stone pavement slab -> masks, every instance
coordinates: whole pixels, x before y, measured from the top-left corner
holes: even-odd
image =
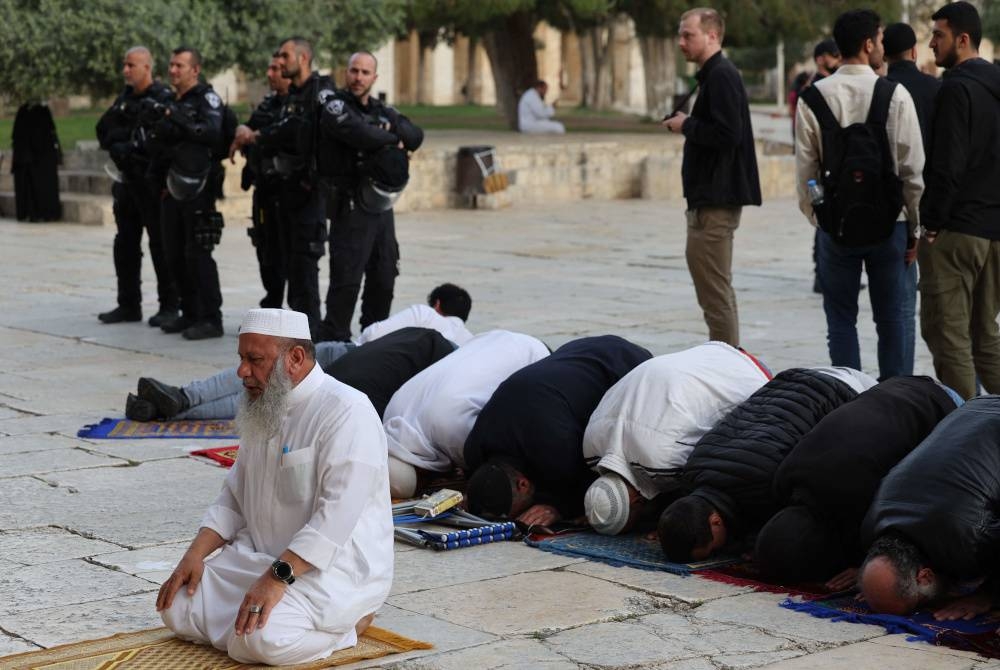
[[[88,562],[145,579],[160,583],[159,576],[165,573],[168,577],[182,557],[189,545],[188,541],[177,543],[161,544],[141,549],[124,551],[113,545],[107,545],[114,548],[104,552],[90,552]]]
[[[77,438],[72,438],[57,434],[30,434],[26,435],[0,438],[0,455],[7,454],[22,454],[41,451],[49,451],[57,449],[73,449],[80,443]],[[4,475],[4,471],[0,469],[0,476]]]
[[[700,578],[695,575],[686,577],[659,571],[613,566],[597,562],[585,561],[565,568],[569,571],[574,572],[620,584],[658,596],[674,599],[690,605],[699,605],[705,602],[752,591],[749,587],[740,587]]]
[[[0,480],[10,477],[50,473],[62,471],[122,466],[128,464],[126,461],[101,454],[93,454],[77,448],[71,448],[13,454],[0,454]]]
[[[164,624],[155,610],[157,586],[146,582],[144,592],[69,605],[39,609],[15,614],[0,615],[0,628],[41,646],[47,647],[108,636],[108,631],[131,632],[160,627]]]
[[[973,659],[927,653],[917,645],[899,647],[863,642],[824,651],[767,666],[772,670],[840,670],[846,668],[853,670],[979,670],[990,665]]]
[[[466,670],[473,668],[484,670],[512,670],[534,668],[541,670],[575,670],[580,667],[577,663],[558,654],[537,640],[531,639],[513,639],[500,641],[471,648],[389,665],[388,667],[410,670]]]
[[[0,617],[65,605],[73,605],[138,593],[147,592],[157,587],[147,581],[93,565],[82,560],[68,560],[21,568],[0,575]],[[0,627],[4,627],[0,618]]]
[[[50,527],[0,532],[0,559],[23,565],[39,565],[64,560],[70,558],[79,558],[121,549],[116,545],[83,537],[60,528]]]

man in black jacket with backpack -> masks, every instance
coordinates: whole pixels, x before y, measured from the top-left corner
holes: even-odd
[[[924,151],[918,119],[911,96],[904,87],[880,78],[873,72],[883,61],[882,30],[879,16],[869,9],[844,12],[835,23],[833,34],[845,61],[838,71],[805,91],[797,108],[796,137],[796,163],[800,209],[818,229],[818,270],[828,328],[828,345],[832,365],[862,369],[856,326],[862,263],[867,270],[872,309],[878,335],[878,356],[880,380],[901,374],[903,365],[902,278],[907,237],[918,225],[918,205],[923,186]],[[901,207],[912,230],[897,221]],[[809,187],[812,180],[824,189],[822,195]]]

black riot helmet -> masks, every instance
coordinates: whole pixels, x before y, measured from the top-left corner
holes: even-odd
[[[360,179],[356,196],[357,203],[367,212],[378,213],[391,209],[408,183],[409,171],[409,159],[406,151],[396,146],[387,145],[366,156],[359,164]]]
[[[168,192],[176,201],[190,201],[199,195],[205,187],[211,168],[211,150],[206,146],[184,141],[175,147],[166,180]]]

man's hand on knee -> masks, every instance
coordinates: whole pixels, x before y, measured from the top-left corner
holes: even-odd
[[[275,578],[270,569],[251,586],[240,605],[234,629],[237,635],[248,635],[265,626],[272,610],[280,601],[283,597],[287,588],[287,584]]]
[[[186,584],[189,597],[194,594],[201,579],[204,569],[204,559],[186,554],[167,580],[162,584],[158,594],[156,605],[157,612],[171,608],[175,594]]]

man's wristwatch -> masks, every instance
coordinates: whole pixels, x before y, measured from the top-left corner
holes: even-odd
[[[272,563],[271,568],[272,575],[277,579],[289,585],[293,584],[295,580],[292,567],[288,562],[277,559]]]

